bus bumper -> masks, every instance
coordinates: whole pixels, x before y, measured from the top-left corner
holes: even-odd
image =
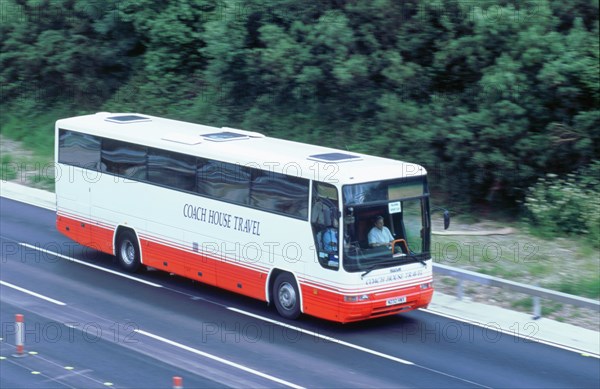
[[[371,294],[369,300],[361,302],[352,302],[340,301],[338,321],[345,323],[392,315],[420,308],[426,308],[431,301],[433,294],[433,289],[430,287],[424,290],[420,290],[420,285],[406,290]]]

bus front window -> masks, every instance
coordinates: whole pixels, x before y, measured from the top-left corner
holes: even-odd
[[[344,188],[344,219],[343,266],[346,271],[351,272],[367,271],[379,268],[391,267],[409,263],[420,262],[430,259],[429,247],[430,239],[428,194],[425,178],[404,181],[400,180],[348,186]]]

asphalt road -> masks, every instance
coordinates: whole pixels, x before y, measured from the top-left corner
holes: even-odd
[[[515,323],[515,329],[524,336],[516,337],[496,331],[493,327],[480,327],[421,311],[360,323],[342,325],[306,317],[296,321],[285,321],[264,303],[157,271],[146,271],[132,276],[121,272],[112,257],[80,246],[65,238],[54,229],[54,212],[2,198],[0,202],[0,313],[2,324],[0,358],[0,388],[62,388],[67,387],[170,388],[173,376],[182,376],[185,388],[212,387],[419,388],[489,387],[518,388],[600,388],[600,360],[528,340],[527,335],[532,323]],[[25,358],[15,358],[15,316],[18,312],[25,316]]]

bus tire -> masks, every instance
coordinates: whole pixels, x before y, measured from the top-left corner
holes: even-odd
[[[129,272],[135,272],[139,270],[141,264],[140,257],[140,251],[136,235],[130,230],[125,230],[119,234],[116,252],[120,267]]]
[[[300,294],[293,275],[284,272],[277,275],[273,287],[272,295],[278,313],[285,318],[295,320],[301,315],[300,304]]]

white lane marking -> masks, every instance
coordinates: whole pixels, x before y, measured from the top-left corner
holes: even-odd
[[[483,323],[478,321],[461,318],[460,317],[427,308],[428,309],[419,309],[425,312],[438,316],[480,327],[487,330],[491,330],[523,339],[525,341],[534,342],[562,349],[568,351],[578,353],[584,356],[600,359],[600,355],[593,352],[565,345],[533,336],[529,336],[504,329],[499,324],[492,321],[488,323]]]
[[[304,389],[303,387],[267,374],[225,359],[208,353],[185,345],[163,337],[148,332],[140,329],[136,329],[135,332],[140,334],[165,343],[195,354],[205,357],[224,364],[244,371],[258,376],[279,384],[298,389]]]
[[[151,282],[141,279],[125,274],[109,269],[105,268],[82,261],[65,255],[48,250],[35,246],[25,243],[19,243],[19,245],[61,258],[86,266],[116,275],[132,280],[151,286],[161,288],[162,285]]]
[[[43,295],[29,290],[1,280],[0,281],[0,285],[6,286],[13,289],[17,290],[30,295],[47,301],[53,303],[57,305],[64,306],[67,304],[63,302]]]
[[[509,331],[501,330],[499,331],[513,336],[518,337],[573,352],[579,353],[583,356],[600,359],[600,354],[598,354],[584,350],[579,349],[553,342],[537,338],[533,338],[520,335]],[[27,247],[31,247],[72,261],[78,263],[105,271],[143,283],[157,287],[162,287],[162,285],[157,284],[146,281],[107,269],[106,269],[71,258],[62,255],[21,243],[19,243]],[[428,309],[420,309],[420,310],[433,314],[481,327],[488,328],[485,324],[476,321],[464,319],[427,308]],[[56,211],[56,207],[51,207],[41,204],[35,202],[31,202],[14,195],[7,195],[3,192],[0,196],[12,200],[38,207],[47,209],[52,211]],[[211,303],[212,301],[206,299],[202,299]]]
[[[252,317],[256,319],[264,321],[289,329],[315,337],[337,344],[370,354],[396,362],[407,365],[413,365],[415,363],[380,352],[361,346],[338,339],[312,331],[308,330],[288,324],[264,317],[232,307],[228,307],[226,308],[237,313]]]
[[[474,386],[491,389],[491,387],[472,381],[447,373],[431,368],[426,367],[418,364],[383,353],[357,345],[347,342],[298,327],[264,317],[231,307],[227,307],[229,310],[280,326],[326,340],[351,348],[377,356],[396,362],[409,365],[451,378],[468,384]]]

